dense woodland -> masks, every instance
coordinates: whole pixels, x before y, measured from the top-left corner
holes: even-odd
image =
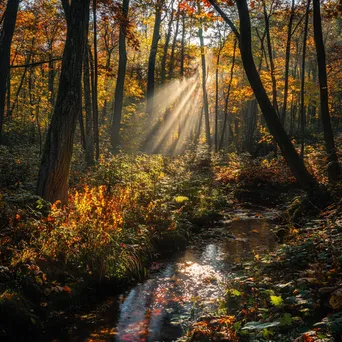
[[[107,291],[111,294],[148,277],[157,261],[184,247],[204,230],[228,215],[234,222],[233,210],[249,205],[260,218],[265,208],[276,207],[279,213],[275,234],[285,247],[263,259],[257,250],[250,251],[254,265],[242,269],[254,284],[228,282],[224,303],[214,315],[219,321],[219,328],[208,318],[187,327],[183,340],[272,341],[339,341],[342,334],[342,221],[341,182],[342,101],[342,6],[339,0],[188,0],[4,0],[0,5],[0,335],[13,340],[29,341],[23,332],[47,337],[60,323],[56,311],[84,305],[82,296]],[[294,282],[296,278],[310,279],[290,291],[305,294],[316,304],[299,308],[284,302],[277,284]],[[150,340],[146,331],[137,337],[132,335],[128,341]],[[286,262],[299,253],[305,249],[301,262]],[[261,290],[264,285],[271,295],[267,306]],[[264,279],[273,274],[274,269],[280,269],[274,279],[265,285]],[[311,270],[310,274],[299,276],[303,269]],[[23,326],[21,333],[15,330],[15,325]],[[316,221],[312,232],[307,226]],[[321,321],[318,332],[313,324]],[[254,297],[253,303],[241,299]],[[110,340],[106,337],[91,340]]]

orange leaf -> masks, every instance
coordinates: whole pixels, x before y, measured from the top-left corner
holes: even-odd
[[[66,286],[64,286],[63,289],[65,292],[70,293],[71,293],[71,291],[70,287]]]

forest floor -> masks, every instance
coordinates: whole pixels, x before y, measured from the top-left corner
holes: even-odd
[[[329,206],[320,208],[308,200],[306,196],[291,184],[293,180],[279,160],[250,161],[234,168],[231,164],[218,170],[217,177],[221,182],[235,183],[234,193],[235,204],[250,207],[275,206],[281,214],[277,220],[278,228],[276,232],[280,244],[276,251],[263,254],[254,253],[254,260],[246,259],[234,268],[233,277],[229,279],[223,303],[218,311],[200,318],[192,327],[183,340],[190,341],[285,341],[307,342],[316,341],[342,341],[342,213],[341,184],[336,184],[331,190],[334,198]]]
[[[339,341],[342,331],[342,216],[341,187],[336,184],[332,190],[334,200],[327,208],[321,209],[311,204],[297,187],[282,159],[265,158],[251,159],[247,156],[214,157],[210,162],[205,153],[175,158],[142,155],[136,156],[124,155],[103,157],[97,166],[89,170],[80,162],[81,152],[76,153],[72,171],[69,206],[62,209],[58,203],[51,206],[33,195],[39,159],[38,151],[33,148],[29,154],[27,148],[12,150],[1,147],[0,250],[0,336],[17,341],[58,326],[57,312],[72,312],[91,301],[94,293],[119,290],[149,275],[151,261],[185,246],[189,237],[205,224],[219,219],[224,211],[238,205],[263,207],[274,206],[282,212],[277,233],[281,245],[277,251],[263,255],[255,254],[253,259],[237,265],[235,271],[242,275],[228,281],[224,307],[210,316],[204,317],[195,324],[184,339],[194,341],[212,341],[217,340],[290,341],[300,336],[297,341]],[[321,149],[308,148],[308,166],[321,182],[326,182]]]
[[[246,260],[234,268],[234,277],[229,279],[223,305],[218,312],[214,312],[210,315],[202,317],[193,325],[184,340],[189,341],[285,341],[307,342],[316,341],[341,341],[342,333],[342,201],[331,205],[317,215],[311,215],[299,224],[295,224],[285,216],[281,220],[281,226],[288,230],[284,237],[280,228],[279,240],[285,239],[285,243],[281,244],[275,252],[254,255],[254,260]]]

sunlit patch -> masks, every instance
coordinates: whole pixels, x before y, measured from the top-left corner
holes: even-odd
[[[200,117],[201,89],[201,85],[198,71],[196,71],[193,77],[185,78],[181,80],[173,80],[165,84],[156,90],[153,100],[153,109],[152,114],[148,114],[144,113],[144,103],[141,103],[136,111],[143,113],[145,123],[142,131],[134,135],[138,136],[138,144],[144,151],[149,153],[180,154],[190,142],[193,137],[198,126],[198,122]]]
[[[209,245],[198,258],[194,255],[187,253],[176,263],[168,267],[160,273],[158,277],[150,279],[144,284],[141,284],[130,292],[121,306],[121,312],[118,327],[119,339],[124,340],[129,338],[137,340],[142,336],[148,336],[148,340],[152,341],[159,338],[168,329],[180,329],[187,324],[193,315],[194,309],[204,311],[198,305],[204,306],[208,308],[217,306],[217,299],[223,296],[224,290],[223,284],[224,278],[223,274],[215,262],[219,262],[223,259],[216,245]]]
[[[197,244],[188,249],[174,261],[169,262],[152,274],[150,278],[143,283],[136,286],[117,302],[119,309],[118,321],[112,324],[116,327],[108,335],[116,341],[158,341],[168,340],[172,337],[182,336],[188,327],[200,317],[208,317],[220,307],[220,301],[224,296],[227,282],[230,272],[232,263],[242,259],[250,253],[254,258],[260,251],[260,245],[271,250],[274,245],[274,237],[269,234],[269,222],[264,218],[252,218],[245,211],[232,213],[232,217],[239,217],[239,220],[232,221],[228,220],[226,225],[219,227],[207,228],[208,239],[204,235]],[[233,318],[229,316],[222,316],[220,321],[216,320],[202,321],[195,325],[195,330],[210,334],[217,327],[221,327],[218,331],[222,336],[234,339],[232,327]],[[100,341],[107,331],[103,329],[97,331],[97,335],[92,335],[94,340]],[[226,235],[225,239],[220,239],[216,237]],[[258,234],[252,232],[257,229]],[[229,234],[226,233],[229,226]]]

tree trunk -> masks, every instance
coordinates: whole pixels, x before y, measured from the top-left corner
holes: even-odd
[[[224,137],[225,134],[228,121],[229,112],[228,111],[228,107],[230,95],[231,87],[233,79],[235,62],[235,61],[237,41],[235,38],[234,42],[234,46],[232,62],[230,73],[230,78],[229,80],[227,93],[225,101],[224,116],[224,121],[220,140],[218,148],[219,150],[222,149],[223,145]]]
[[[180,20],[179,9],[177,13],[177,18],[175,31],[174,35],[173,40],[171,51],[169,67],[169,79],[171,79],[174,75],[175,57],[175,51],[177,40],[179,29],[179,18]]]
[[[79,117],[80,135],[80,142],[82,147],[85,152],[86,149],[86,144],[85,129],[83,115],[82,110],[79,113]],[[82,108],[82,104],[81,107]]]
[[[202,22],[200,22],[200,27],[198,33],[200,41],[201,56],[202,70],[202,83],[203,103],[203,107],[205,124],[205,128],[206,142],[208,145],[209,149],[211,149],[211,140],[210,131],[209,112],[209,108],[207,91],[206,86],[207,76],[206,63],[204,45],[203,31]]]
[[[285,61],[284,91],[283,108],[282,106],[281,120],[283,125],[285,124],[285,120],[287,107],[288,93],[289,67],[291,47],[292,27],[293,23],[294,13],[295,0],[292,0],[291,9],[288,28],[286,48]]]
[[[0,35],[0,145],[1,143],[2,128],[4,119],[5,112],[6,90],[6,86],[9,75],[10,69],[10,52],[12,40],[16,23],[16,19],[19,5],[19,0],[8,0],[6,9],[3,20],[3,26]]]
[[[165,81],[166,75],[166,65],[168,50],[170,40],[171,36],[172,26],[174,13],[173,6],[174,0],[172,0],[171,3],[170,8],[171,6],[170,20],[168,26],[168,30],[166,35],[161,64],[161,81],[162,85]]]
[[[86,121],[85,144],[85,159],[88,166],[92,166],[94,163],[94,135],[93,122],[94,124],[93,118],[91,96],[90,74],[89,61],[89,50],[87,45],[84,50],[83,71],[83,76],[84,98],[84,104],[86,115]]]
[[[97,13],[96,8],[97,4],[97,0],[93,0],[93,24],[94,46],[94,74],[93,93],[92,91],[93,98],[92,102],[93,108],[94,130],[95,153],[96,159],[97,161],[99,158],[99,126],[98,103],[98,62],[97,39]]]
[[[330,118],[328,98],[328,90],[327,79],[326,64],[325,47],[323,41],[320,8],[320,4],[319,0],[313,0],[313,13],[314,33],[314,37],[316,48],[318,68],[318,72],[320,89],[320,102],[321,118],[323,127],[325,146],[328,157],[328,167],[327,165],[329,180],[332,182],[337,181],[341,174],[341,172],[338,161],[333,133]]]
[[[182,17],[182,31],[181,48],[181,54],[180,71],[180,75],[182,79],[184,77],[184,73],[185,55],[185,16],[183,12]]]
[[[126,32],[128,16],[129,4],[129,0],[123,0],[122,5],[122,14],[120,26],[119,43],[119,65],[115,93],[114,113],[111,132],[111,142],[113,150],[117,150],[120,143],[120,129],[122,113],[123,102],[124,94],[124,87],[126,72],[127,61],[126,40]]]
[[[301,69],[301,81],[300,96],[301,100],[300,111],[300,121],[301,143],[301,156],[303,159],[304,155],[305,135],[306,118],[305,103],[305,68],[306,50],[307,42],[308,26],[308,22],[310,6],[310,0],[307,0],[306,12],[305,19],[304,29],[303,44],[302,62]]]
[[[56,103],[50,126],[48,131],[39,172],[37,187],[37,193],[46,200],[53,203],[60,199],[62,204],[66,204],[68,197],[68,183],[73,146],[74,135],[78,117],[81,110],[81,95],[82,63],[83,55],[87,39],[87,30],[85,29],[88,24],[89,18],[89,14],[90,0],[73,0],[70,5],[68,0],[62,0],[67,22],[67,36],[64,50],[61,73],[58,92]]]
[[[221,41],[221,35],[219,35],[220,40],[216,63],[215,82],[215,131],[214,136],[215,148],[215,152],[219,151],[218,150],[218,126],[219,106],[219,69],[221,52],[224,46],[224,42]]]
[[[273,54],[271,42],[270,31],[270,27],[269,20],[271,15],[271,11],[269,16],[267,13],[266,4],[265,0],[262,1],[263,4],[263,8],[265,21],[265,26],[267,42],[268,53],[270,65],[270,70],[272,82],[272,100],[273,106],[275,109],[279,117],[279,112],[277,100],[277,86],[275,76],[275,68],[273,58]]]
[[[158,0],[155,6],[156,10],[154,28],[152,42],[150,51],[148,65],[147,88],[147,96],[146,113],[151,117],[153,110],[154,102],[155,78],[155,72],[156,58],[158,47],[158,42],[160,38],[160,29],[161,21],[162,7],[165,0]]]

